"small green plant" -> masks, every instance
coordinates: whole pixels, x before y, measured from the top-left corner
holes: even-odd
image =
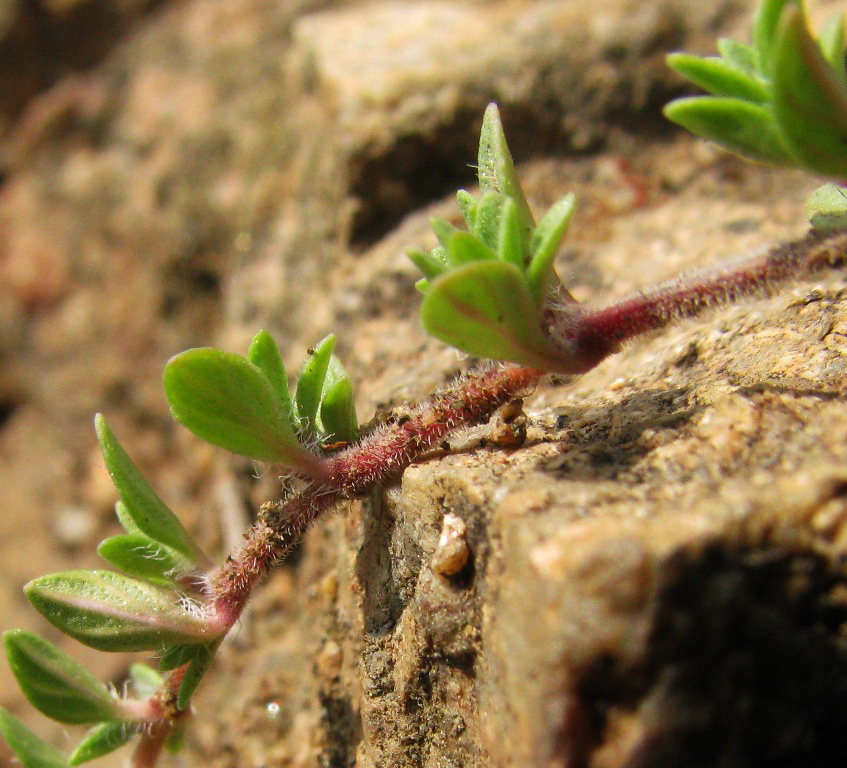
[[[816,41],[808,29],[801,3],[796,0],[766,0],[760,7],[753,24],[752,44],[726,39],[718,40],[719,57],[703,57],[678,52],[668,57],[668,65],[711,94],[678,99],[665,106],[665,116],[685,128],[747,158],[782,167],[797,167],[839,183],[847,180],[847,80],[844,18],[840,13],[831,18]],[[847,202],[840,188],[828,183],[814,194],[807,206],[814,228],[837,229],[847,223]]]
[[[569,193],[554,205],[537,225],[514,174],[514,167],[496,107],[491,104],[483,122],[478,160],[480,199],[463,190],[456,196],[469,231],[462,231],[440,218],[431,222],[439,243],[430,253],[411,249],[408,255],[425,275],[416,285],[425,296],[420,313],[423,328],[431,335],[476,357],[511,361],[544,369],[573,374],[569,360],[558,361],[560,353],[543,329],[543,316],[552,284],[563,290],[554,273],[553,262],[575,208],[575,196]]]
[[[461,191],[457,197],[468,232],[439,219],[432,224],[439,243],[431,252],[411,251],[409,256],[423,271],[421,323],[433,335],[475,356],[510,362],[477,368],[407,411],[407,416],[359,437],[351,382],[333,352],[335,337],[327,337],[312,350],[292,394],[276,343],[266,331],[258,332],[244,357],[210,348],[189,350],[173,358],[165,368],[164,389],[174,417],[204,440],[247,457],[280,466],[300,480],[299,490],[264,504],[243,545],[217,565],[205,555],[140,473],[101,415],[94,422],[105,461],[119,495],[115,512],[126,533],[102,541],[98,553],[118,570],[73,570],[36,578],[24,588],[29,601],[57,628],[88,646],[105,651],[147,651],[155,656],[158,668],[133,664],[127,691],[120,695],[98,682],[78,662],[35,634],[14,629],[3,635],[8,661],[26,697],[39,711],[59,722],[92,726],[75,750],[66,756],[37,737],[7,711],[0,709],[0,731],[25,768],[64,768],[91,760],[134,740],[133,768],[152,768],[163,749],[178,750],[189,717],[191,697],[210,666],[222,639],[237,621],[254,587],[282,560],[315,520],[343,500],[368,494],[457,429],[487,421],[496,410],[535,385],[547,371],[576,375],[589,370],[635,337],[746,296],[770,293],[784,285],[847,265],[844,194],[837,190],[814,208],[813,231],[804,238],[716,272],[649,290],[604,308],[593,309],[577,303],[557,278],[552,262],[574,212],[574,196],[566,195],[536,224],[517,179],[496,106],[490,106],[484,117],[479,154],[480,197]],[[718,59],[672,54],[670,64],[714,95],[677,101],[667,107],[668,117],[742,155],[838,179],[847,178],[847,101],[842,20],[831,22],[818,42],[811,38],[797,0],[765,0],[755,21],[753,45],[721,40]]]

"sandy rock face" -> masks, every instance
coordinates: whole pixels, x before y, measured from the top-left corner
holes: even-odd
[[[557,269],[577,299],[599,303],[804,231],[800,205],[814,183],[795,175],[748,167],[690,139],[659,131],[658,107],[677,86],[661,62],[670,47],[709,49],[716,27],[733,34],[745,19],[732,2],[527,2],[224,3],[194,0],[151,17],[98,69],[33,103],[10,137],[16,160],[0,190],[0,467],[4,621],[43,630],[18,596],[21,583],[51,569],[92,566],[95,542],[113,532],[112,496],[88,426],[92,410],[102,408],[162,495],[221,559],[257,504],[280,493],[276,477],[202,446],[169,424],[158,377],[170,353],[210,342],[239,352],[261,326],[278,335],[290,370],[321,335],[336,330],[340,354],[357,383],[362,418],[422,396],[470,364],[417,329],[415,275],[403,249],[431,244],[429,216],[459,217],[449,190],[471,181],[479,121],[486,102],[498,99],[530,203],[537,213],[570,189],[581,201]],[[845,755],[844,536],[847,441],[844,285],[836,278],[718,314],[633,345],[574,383],[549,380],[524,399],[520,433],[505,441],[502,420],[455,437],[375,495],[323,520],[259,591],[198,696],[184,762],[216,768],[265,766],[658,768],[662,766],[831,766]],[[67,649],[119,681],[123,660]],[[26,713],[4,668],[1,703]]]

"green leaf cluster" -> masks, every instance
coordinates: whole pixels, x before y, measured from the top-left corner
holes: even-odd
[[[224,629],[219,623],[182,607],[187,595],[199,596],[194,586],[202,583],[203,572],[211,565],[172,511],[163,503],[129,457],[102,416],[96,416],[95,425],[105,463],[118,492],[117,516],[127,533],[108,538],[99,545],[98,553],[124,573],[105,570],[64,571],[37,578],[25,586],[25,594],[37,610],[58,629],[88,646],[105,651],[164,651],[163,660],[178,647],[189,666],[179,691],[179,706],[184,708],[211,661]],[[76,765],[106,754],[126,743],[143,728],[132,700],[122,700],[77,662],[38,635],[14,629],[3,636],[4,648],[11,668],[26,698],[43,714],[62,723],[94,726],[67,758],[43,742],[7,712],[0,712],[0,730],[22,764],[30,768]],[[154,669],[138,664],[130,672],[138,703],[155,694],[163,679]]]
[[[845,47],[844,20],[841,15],[831,18],[816,41],[809,31],[800,0],[763,0],[755,19],[751,44],[725,39],[718,42],[719,57],[703,57],[682,53],[671,54],[667,60],[671,67],[712,95],[677,99],[665,107],[665,116],[689,130],[743,156],[777,166],[799,167],[837,181],[847,180],[847,75],[845,71]]]
[[[216,617],[207,617],[186,607],[191,598],[201,598],[205,574],[212,566],[175,515],[151,488],[101,414],[94,421],[104,460],[119,495],[115,513],[126,532],[102,541],[97,552],[120,571],[96,570],[65,571],[36,578],[24,588],[32,605],[58,629],[88,646],[105,651],[151,651],[160,654],[159,670],[166,672],[186,665],[177,695],[177,707],[183,711],[211,664],[226,628]],[[312,349],[292,394],[277,344],[264,330],[255,336],[245,358],[215,349],[192,349],[170,360],[165,372],[165,390],[175,417],[200,436],[213,443],[254,458],[282,463],[310,473],[321,458],[304,447],[303,442],[352,441],[356,436],[357,423],[350,380],[334,353],[335,336],[329,336]],[[118,698],[74,660],[39,636],[15,629],[3,637],[8,661],[27,699],[46,716],[67,724],[91,724],[93,728],[68,758],[40,740],[8,712],[0,711],[0,731],[24,766],[38,768],[74,765],[96,758],[124,744],[144,727],[139,714],[164,681],[158,671],[136,664],[131,671],[135,702]],[[178,749],[182,737],[177,728],[168,740],[168,749]]]
[[[83,763],[111,752],[129,741],[138,731],[142,724],[135,722],[122,700],[98,681],[79,663],[39,636],[21,629],[4,633],[3,642],[12,671],[29,701],[42,713],[59,722],[69,724],[88,724],[93,726],[68,757],[40,739],[7,711],[0,708],[0,731],[20,762],[27,768],[65,768]],[[157,673],[145,667],[152,675]]]
[[[547,212],[537,226],[518,181],[496,105],[488,106],[482,125],[478,162],[479,198],[463,190],[456,195],[468,231],[464,231],[441,219],[431,221],[439,244],[429,252],[414,249],[407,254],[425,276],[416,286],[425,295],[421,309],[421,321],[426,332],[472,355],[515,362],[547,370],[571,372],[570,364],[544,334],[542,313],[553,286],[562,291],[553,268],[554,257],[565,234],[576,204],[573,194],[566,195]]]
[[[356,438],[357,423],[351,381],[334,353],[335,336],[328,336],[313,349],[302,370],[293,395],[289,391],[286,373],[278,347],[269,332],[260,331],[253,339],[245,357],[212,348],[192,349],[172,357],[164,370],[164,388],[174,418],[202,439],[248,458],[282,464],[309,475],[316,474],[319,457],[305,447],[304,443],[350,441]]]

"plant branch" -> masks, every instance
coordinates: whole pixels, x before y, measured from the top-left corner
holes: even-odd
[[[814,230],[801,239],[774,247],[763,253],[724,265],[720,268],[677,279],[604,308],[593,310],[571,303],[549,308],[545,314],[549,334],[564,353],[579,361],[581,370],[585,372],[638,336],[667,327],[688,318],[693,318],[711,310],[750,297],[771,296],[788,284],[812,279],[825,272],[844,268],[847,264],[847,232],[819,232]]]
[[[416,460],[421,454],[435,447],[449,434],[457,429],[485,422],[500,407],[516,396],[532,388],[543,375],[542,371],[521,366],[499,366],[463,375],[451,386],[437,393],[429,400],[410,410],[409,414],[365,437],[359,443],[327,461],[327,479],[322,482],[313,482],[294,498],[262,505],[260,518],[247,535],[247,542],[212,576],[211,583],[215,611],[219,619],[231,627],[237,620],[252,589],[298,542],[321,513],[343,500],[365,495]]]

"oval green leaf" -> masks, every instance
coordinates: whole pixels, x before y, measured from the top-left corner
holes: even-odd
[[[282,403],[284,408],[290,420],[293,413],[286,372],[279,348],[271,334],[265,330],[261,330],[254,337],[249,347],[246,358],[250,362],[257,366],[267,377]]]
[[[173,357],[165,367],[164,388],[174,418],[202,439],[240,455],[267,462],[280,463],[309,474],[314,472],[319,461],[299,444],[287,412],[276,390],[262,370],[242,357],[213,348],[200,348],[189,350]]]
[[[337,357],[333,355],[330,360],[321,399],[319,422],[322,439],[326,441],[336,441],[351,442],[356,439],[358,424],[353,396],[353,389],[352,384],[343,367]]]
[[[763,104],[769,101],[769,93],[766,86],[755,77],[746,74],[733,67],[722,58],[714,57],[702,57],[684,53],[675,53],[667,56],[666,61],[670,67],[704,90],[716,96],[728,96]]]
[[[177,706],[181,711],[186,709],[197,687],[213,662],[220,640],[212,643],[195,647],[194,653],[180,687],[177,697]]]
[[[205,642],[223,632],[216,623],[188,613],[173,602],[173,594],[115,572],[96,570],[80,570],[55,573],[35,579],[25,586],[25,593],[35,608],[56,627],[89,647],[106,651],[133,651],[156,650],[178,643]]]
[[[119,719],[118,703],[104,686],[80,664],[50,643],[37,635],[23,630],[11,630],[3,634],[3,642],[10,667],[27,699],[34,707],[47,716],[62,723],[73,724],[93,723]]]
[[[518,181],[512,157],[506,141],[498,108],[495,103],[490,103],[486,109],[481,127],[478,157],[478,179],[483,195],[488,192],[498,192],[514,201],[517,206],[523,228],[526,233],[530,232],[534,226],[535,222],[521,186]],[[477,220],[480,213],[477,206],[476,214]]]
[[[542,306],[546,297],[550,282],[554,273],[553,268],[555,257],[562,240],[566,233],[576,205],[576,196],[570,193],[554,204],[542,218],[532,236],[530,244],[531,259],[526,274],[529,292],[537,306]]]
[[[788,149],[771,112],[767,107],[738,99],[726,97],[701,96],[678,99],[665,106],[664,113],[667,118],[697,135],[710,140],[733,152],[764,163],[792,167],[798,163]]]
[[[799,6],[790,6],[784,10],[771,52],[772,62],[772,106],[774,115],[791,151],[806,169],[835,180],[847,180],[847,93],[818,46],[809,34],[802,11]]]
[[[75,766],[113,752],[127,743],[138,733],[138,725],[123,723],[103,723],[91,729],[83,740],[70,755],[69,766]]]
[[[830,183],[828,183],[815,190],[807,201],[805,207],[812,228],[819,231],[837,231],[847,229],[847,188]]]
[[[433,281],[421,307],[422,325],[428,333],[474,356],[516,362],[543,370],[570,372],[561,355],[542,333],[539,323],[539,311],[527,290],[521,272],[512,264],[499,261],[483,261],[468,264],[452,271]]]
[[[788,6],[799,6],[798,0],[762,0],[756,15],[753,26],[753,41],[759,57],[759,65],[761,70],[766,73],[770,72],[771,55],[777,28],[783,11]]]
[[[159,586],[172,589],[179,588],[178,578],[193,571],[193,564],[174,550],[151,539],[143,534],[136,533],[115,536],[102,541],[98,547],[98,554],[108,562],[127,574]]]
[[[331,356],[337,338],[331,334],[325,338],[315,346],[303,367],[296,386],[294,401],[299,428],[310,440],[315,438],[317,431],[316,420],[320,405],[321,395]]]

